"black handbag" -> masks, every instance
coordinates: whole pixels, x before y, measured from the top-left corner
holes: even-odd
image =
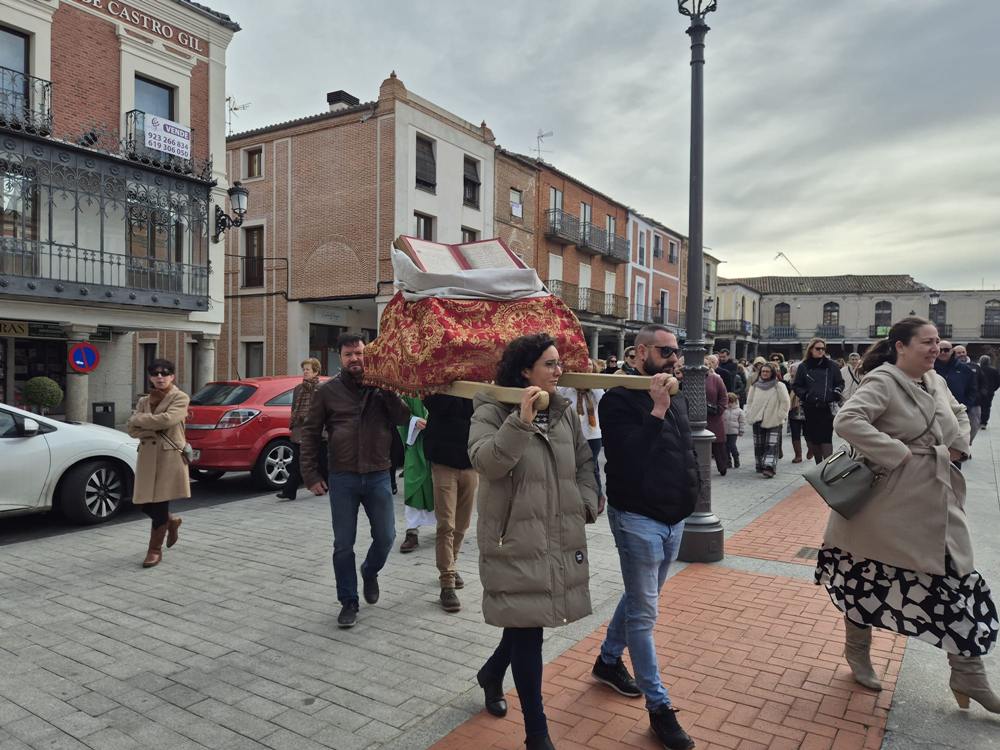
[[[846,449],[839,450],[819,464],[806,470],[803,475],[806,480],[832,509],[848,520],[862,509],[873,497],[877,484],[886,474],[882,471],[874,471],[862,460],[855,456],[854,448],[848,445]],[[907,445],[916,442],[932,428],[933,418],[926,415],[927,425],[921,433],[911,440],[905,441]]]

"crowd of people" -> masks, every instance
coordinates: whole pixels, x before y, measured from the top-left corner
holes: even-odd
[[[303,382],[294,391],[290,422],[296,461],[284,497],[293,499],[301,481],[316,495],[329,495],[333,533],[333,567],[342,629],[358,624],[361,597],[370,606],[380,599],[379,575],[389,559],[395,536],[394,478],[403,467],[406,533],[401,553],[417,548],[419,526],[434,524],[440,603],[445,612],[459,612],[464,583],[455,565],[476,508],[483,619],[502,630],[498,646],[476,674],[488,713],[506,716],[503,679],[510,668],[520,702],[528,750],[553,749],[542,701],[542,629],[562,626],[591,614],[586,526],[605,513],[619,553],[623,592],[591,671],[594,678],[626,696],[644,699],[652,733],[669,750],[687,750],[695,745],[679,723],[662,678],[654,638],[660,591],[679,552],[686,519],[693,511],[702,486],[683,387],[683,363],[676,335],[664,326],[645,326],[620,363],[591,361],[593,373],[650,376],[649,390],[564,388],[557,385],[564,369],[555,341],[545,334],[521,336],[505,348],[494,383],[524,389],[520,404],[504,404],[484,390],[472,401],[438,393],[420,400],[364,384],[364,339],[345,333],[338,342],[342,370],[321,385],[319,361],[302,361]],[[741,467],[737,438],[752,430],[756,471],[766,478],[775,476],[786,429],[790,432],[795,464],[811,458],[818,464],[831,455],[835,433],[881,472],[874,498],[850,520],[832,513],[817,562],[816,582],[826,587],[845,620],[845,657],[857,682],[876,691],[882,686],[870,660],[871,627],[885,628],[930,642],[948,653],[952,689],[962,709],[973,700],[997,714],[1000,701],[987,682],[981,658],[995,645],[1000,625],[988,585],[975,568],[965,514],[961,463],[970,459],[976,431],[988,425],[991,403],[1000,379],[987,356],[973,365],[964,348],[939,340],[933,324],[908,317],[865,354],[834,362],[823,339],[811,340],[801,361],[786,362],[781,354],[736,362],[725,348],[705,358],[707,427],[713,433],[712,454],[720,475]],[[183,424],[190,399],[176,387],[174,363],[156,359],[148,369],[151,388],[128,421],[128,432],[140,440],[134,501],[152,520],[145,567],[155,567],[179,538],[180,518],[170,513],[170,502],[190,496]],[[359,568],[354,552],[360,509],[367,515],[373,539]],[[628,650],[634,676],[621,657]],[[899,481],[905,463],[909,481]]]

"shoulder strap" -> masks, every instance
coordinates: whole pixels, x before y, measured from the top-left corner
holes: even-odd
[[[933,416],[929,416],[923,412],[915,396],[900,384],[893,378],[894,382],[900,385],[900,387],[910,398],[921,412],[927,421],[926,428],[914,438],[903,442],[908,445],[914,443],[931,430],[933,423]]]

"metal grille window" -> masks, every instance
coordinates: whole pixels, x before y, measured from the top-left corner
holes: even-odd
[[[791,327],[790,309],[790,305],[787,303],[779,303],[775,305],[774,312],[774,327]]]
[[[416,226],[416,236],[421,239],[429,241],[434,241],[434,218],[430,216],[415,212]]]
[[[480,180],[479,176],[478,161],[465,156],[464,163],[463,188],[463,201],[464,205],[479,209]]]
[[[264,228],[260,226],[244,228],[244,248],[245,256],[243,260],[244,265],[242,279],[242,287],[262,287],[264,283]]]
[[[829,302],[824,304],[823,309],[823,326],[839,326],[839,303]]]
[[[434,148],[434,141],[419,135],[416,138],[416,187],[431,192],[436,192],[436,166]]]
[[[874,323],[876,327],[891,327],[892,323],[892,302],[884,300],[875,304],[875,318]]]

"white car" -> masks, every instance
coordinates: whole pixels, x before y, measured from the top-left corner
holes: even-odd
[[[138,440],[116,430],[90,424],[60,422],[0,403],[0,517],[57,509],[71,521],[83,524],[98,523],[112,518],[131,498],[136,465]]]

